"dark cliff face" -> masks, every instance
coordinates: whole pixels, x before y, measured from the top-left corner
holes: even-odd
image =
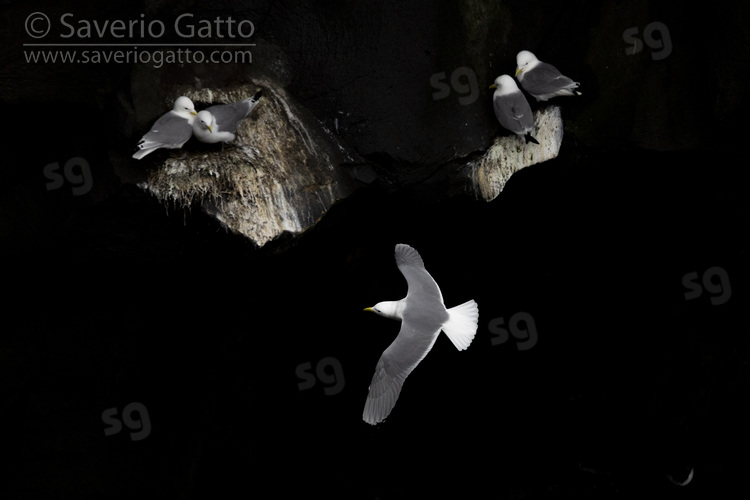
[[[11,465],[0,489],[7,497],[131,497],[146,490],[167,498],[205,498],[259,494],[271,484],[278,492],[355,498],[476,497],[486,492],[511,498],[568,496],[641,498],[645,490],[667,498],[732,496],[749,465],[740,452],[748,447],[748,347],[744,323],[748,276],[746,170],[742,142],[747,130],[747,7],[738,1],[695,10],[675,2],[567,2],[548,9],[525,2],[212,2],[6,6],[1,97],[8,124],[5,167],[0,173],[0,234],[7,292],[0,346],[0,418],[8,434],[2,451]],[[259,249],[199,209],[164,204],[137,186],[165,161],[179,162],[179,152],[163,152],[143,166],[128,157],[176,86],[248,85],[263,77],[288,94],[330,145],[342,144],[341,173],[352,168],[351,191],[319,215],[313,228],[293,238],[285,235]],[[160,70],[124,64],[26,64],[24,21],[35,11],[69,19],[161,19],[167,27],[186,12],[198,19],[251,19],[255,27],[252,64],[239,65],[169,65]],[[493,116],[488,85],[501,73],[513,73],[519,49],[529,49],[581,83],[582,97],[557,99],[565,129],[559,157],[516,172],[490,203],[452,191],[464,165],[476,160],[503,133]],[[407,287],[392,258],[396,243],[417,248],[450,307],[473,298],[479,303],[479,328],[471,347],[460,353],[443,337],[407,380],[388,421],[374,429],[360,419],[377,358],[398,333],[398,323],[361,312],[365,306],[402,297]],[[203,154],[202,145],[190,145],[187,154]],[[692,469],[692,483],[676,486]]]

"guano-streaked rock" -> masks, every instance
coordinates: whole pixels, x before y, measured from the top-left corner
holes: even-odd
[[[532,134],[541,144],[525,143],[523,139],[515,134],[504,136],[496,137],[489,148],[480,158],[469,161],[466,166],[471,185],[471,189],[477,198],[486,201],[491,201],[498,196],[512,174],[523,168],[555,158],[558,154],[562,143],[563,135],[563,122],[560,108],[554,105],[550,105],[535,112],[535,127],[536,133]]]
[[[141,186],[162,201],[184,207],[196,204],[230,230],[246,237],[260,247],[286,233],[297,235],[312,227],[334,203],[346,197],[361,184],[351,174],[348,165],[361,164],[361,160],[283,90],[269,81],[259,80],[228,90],[183,88],[176,91],[189,97],[199,110],[214,104],[233,102],[252,96],[259,88],[263,88],[263,95],[258,105],[239,127],[234,142],[223,146],[203,144],[194,141],[190,148],[170,155],[163,164],[151,170]]]

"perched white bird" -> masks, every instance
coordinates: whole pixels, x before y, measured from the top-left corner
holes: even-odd
[[[517,66],[515,75],[525,90],[539,101],[544,101],[556,96],[566,96],[581,95],[579,91],[575,90],[580,84],[565,76],[556,68],[550,64],[542,62],[530,51],[522,50],[517,55]]]
[[[502,126],[507,129],[524,138],[526,143],[531,142],[540,144],[531,134],[534,128],[534,120],[530,105],[511,76],[507,75],[498,76],[490,89],[495,89],[493,97],[493,104],[496,117]]]
[[[385,419],[391,412],[399,396],[404,380],[431,349],[441,330],[445,333],[458,350],[464,350],[469,346],[475,336],[478,320],[478,307],[474,299],[446,310],[439,287],[427,271],[418,252],[408,245],[400,244],[395,247],[396,264],[407,281],[408,289],[406,297],[398,301],[381,302],[364,311],[371,311],[388,318],[401,320],[401,328],[397,337],[383,353],[377,364],[363,412],[363,420],[373,425]]]
[[[237,102],[229,104],[215,105],[199,112],[193,124],[193,133],[198,140],[205,143],[230,142],[235,139],[235,133],[241,121],[246,118],[257,104],[262,95],[262,91],[258,91],[253,97]]]
[[[192,125],[196,115],[193,103],[189,98],[181,95],[175,102],[172,110],[162,116],[155,122],[150,131],[143,136],[138,145],[139,151],[133,154],[133,158],[140,159],[159,148],[174,149],[180,148],[190,139],[193,130]]]

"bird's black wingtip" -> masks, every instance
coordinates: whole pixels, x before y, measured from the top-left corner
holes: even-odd
[[[263,92],[262,89],[256,92],[252,99],[254,101],[258,101],[262,95]]]
[[[532,142],[538,145],[541,144],[529,133],[528,133],[524,136],[525,140],[526,144],[527,144],[530,142]]]

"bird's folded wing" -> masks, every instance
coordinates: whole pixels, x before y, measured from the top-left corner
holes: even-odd
[[[576,84],[573,80],[563,75],[552,65],[545,63],[540,63],[526,74],[522,83],[525,88],[532,92],[544,94],[554,92],[558,90]]]
[[[530,108],[520,91],[519,92],[502,96],[496,96],[493,101],[494,108],[496,116],[502,125],[515,133],[524,133],[527,128],[533,127],[533,120]]]
[[[157,120],[151,128],[151,130],[144,135],[140,142],[150,142],[155,143],[169,147],[179,146],[185,143],[192,135],[192,127],[187,119],[180,116],[175,113],[169,112]]]
[[[242,120],[246,118],[257,104],[257,100],[246,99],[241,101],[224,105],[218,105],[206,108],[214,117],[216,123],[221,131],[226,131],[234,133]]]

